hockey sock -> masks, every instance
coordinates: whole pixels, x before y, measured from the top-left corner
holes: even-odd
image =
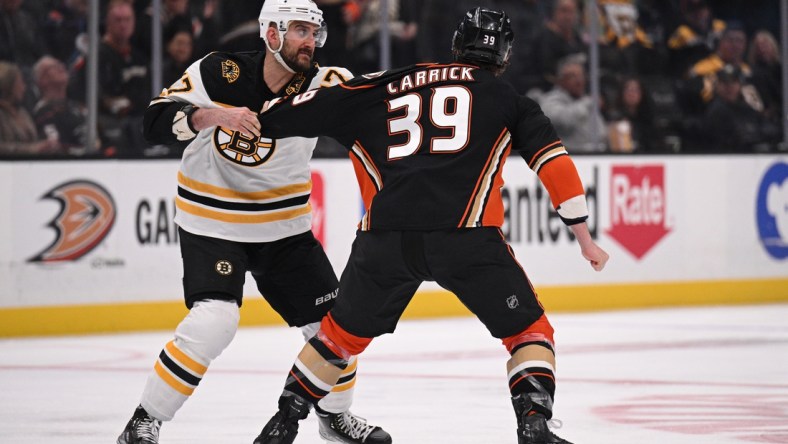
[[[318,408],[323,411],[333,413],[341,413],[347,411],[352,403],[355,388],[356,380],[357,357],[353,356],[348,361],[348,365],[342,372],[338,380],[328,395],[318,403]]]
[[[190,312],[177,327],[174,340],[170,341],[161,352],[147,381],[141,400],[141,404],[147,412],[157,419],[165,421],[171,420],[177,411],[190,396],[201,381],[213,359],[217,357],[231,341],[235,334],[239,318],[239,309],[235,302],[209,300],[195,303]]]
[[[330,392],[336,380],[326,381],[314,373],[322,373],[326,370],[326,366],[330,367],[329,373],[336,369],[345,370],[349,363],[337,355],[315,336],[308,341],[319,356],[310,363],[302,359],[304,352],[299,355],[291,369],[285,384],[285,390],[298,395],[315,405]]]
[[[552,417],[552,410],[553,398],[555,390],[555,380],[553,367],[549,362],[532,360],[523,362],[512,368],[508,375],[510,392],[513,397],[526,392],[531,399],[533,405],[532,410],[545,415],[548,419]]]

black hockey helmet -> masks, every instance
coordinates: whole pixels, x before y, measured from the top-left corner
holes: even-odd
[[[504,11],[497,11],[482,7],[477,7],[468,11],[459,24],[453,36],[452,45],[452,52],[456,61],[487,64],[503,68],[508,62],[514,38],[509,17]]]

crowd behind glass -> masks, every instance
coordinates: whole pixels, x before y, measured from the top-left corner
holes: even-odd
[[[511,65],[504,76],[521,92],[538,101],[553,122],[566,146],[574,153],[734,153],[770,152],[783,150],[781,61],[779,43],[779,0],[726,1],[688,0],[597,0],[599,100],[589,95],[589,16],[584,0],[388,0],[388,29],[391,40],[391,67],[426,61],[448,61],[453,19],[472,7],[482,5],[505,10],[512,18],[516,35]],[[179,157],[182,147],[149,146],[141,137],[141,118],[152,96],[151,66],[153,25],[150,0],[102,0],[99,48],[97,146],[87,146],[87,108],[88,0],[0,0],[0,158],[120,158]],[[163,41],[162,85],[174,83],[191,63],[211,51],[263,50],[256,20],[263,0],[162,0],[161,21]],[[328,23],[329,39],[315,54],[319,64],[344,66],[357,74],[380,69],[381,0],[317,0]],[[344,150],[328,139],[321,139],[315,157],[344,157]]]

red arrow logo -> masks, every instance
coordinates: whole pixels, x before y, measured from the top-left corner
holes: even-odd
[[[611,228],[605,232],[639,260],[671,231],[666,225],[666,201],[664,181],[664,165],[646,165],[644,166],[613,166],[611,174],[611,218]]]

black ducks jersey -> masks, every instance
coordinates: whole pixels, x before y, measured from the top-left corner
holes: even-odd
[[[364,75],[338,86],[309,92],[273,101],[268,111],[261,115],[262,134],[272,137],[328,135],[349,148],[367,211],[360,224],[361,229],[428,230],[488,226],[501,227],[504,211],[501,195],[503,166],[511,150],[516,151],[538,175],[563,221],[568,224],[583,222],[588,213],[582,184],[572,161],[549,120],[533,100],[517,94],[512,86],[478,66],[455,64],[421,64],[385,72]]]

